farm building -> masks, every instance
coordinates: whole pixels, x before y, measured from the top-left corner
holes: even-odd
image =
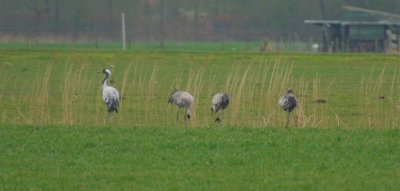
[[[343,20],[305,20],[305,24],[311,24],[316,25],[322,28],[321,51],[326,52],[400,52],[400,15],[393,14],[384,12],[348,6],[343,6]]]

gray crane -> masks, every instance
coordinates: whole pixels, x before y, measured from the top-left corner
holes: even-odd
[[[112,119],[112,112],[118,113],[119,104],[120,100],[120,96],[118,91],[116,88],[107,85],[107,80],[110,76],[111,75],[111,71],[108,69],[104,69],[103,68],[102,73],[104,73],[105,77],[102,82],[102,96],[103,100],[107,107],[109,120],[111,121]]]
[[[224,92],[219,92],[221,93],[217,93],[212,97],[212,101],[211,110],[212,114],[217,113],[219,114],[215,120],[215,122],[222,122],[225,109],[227,108],[231,100],[231,98],[228,93]]]
[[[186,128],[187,119],[190,119],[191,117],[191,108],[194,101],[194,100],[193,96],[189,93],[184,91],[179,91],[176,89],[172,92],[171,93],[168,102],[170,104],[174,104],[178,106],[178,110],[176,116],[176,123],[178,123],[178,118],[179,112],[181,108],[185,108],[185,112],[184,117],[185,126]]]
[[[290,115],[292,111],[296,108],[297,104],[297,100],[293,93],[293,90],[290,88],[289,87],[285,95],[282,96],[279,100],[279,104],[282,109],[287,112],[288,112],[287,122],[285,128],[287,128],[289,124],[290,119]]]

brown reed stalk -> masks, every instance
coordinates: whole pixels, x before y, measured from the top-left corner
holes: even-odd
[[[68,64],[70,65],[66,65],[64,76],[64,81],[62,98],[63,118],[62,120],[64,125],[69,125],[73,124],[73,118],[72,111],[73,113],[71,96],[70,92],[72,88],[71,86],[72,86],[71,80],[73,75],[73,69],[74,65],[72,64]]]
[[[124,71],[125,71],[123,75],[122,82],[120,86],[120,105],[118,117],[118,123],[123,125],[131,123],[131,118],[129,117],[124,117],[126,116],[121,113],[126,113],[126,111],[132,103],[133,102],[128,101],[128,95],[129,95],[126,91],[128,83],[128,77],[130,74],[133,63],[129,63],[127,67]]]
[[[148,118],[144,119],[148,122],[149,122],[149,125],[153,125],[157,124],[157,120],[156,122],[157,116],[155,115],[156,105],[156,88],[157,76],[158,70],[157,65],[154,65],[151,73],[147,83],[146,96],[145,94],[144,100],[146,108],[146,113],[147,113],[146,117]]]
[[[36,97],[37,97],[37,105],[37,111],[39,115],[38,117],[39,119],[38,123],[45,125],[45,124],[49,124],[51,119],[49,109],[49,92],[48,88],[53,64],[51,63],[46,65],[46,68],[44,74],[42,78],[41,87],[40,85],[39,91]]]

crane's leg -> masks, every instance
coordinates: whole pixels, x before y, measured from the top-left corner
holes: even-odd
[[[221,110],[218,114],[216,120],[215,118],[215,122],[220,123],[221,123],[223,119],[223,115]]]
[[[179,107],[176,115],[176,123],[178,126],[178,117],[180,109]]]
[[[289,124],[290,118],[290,112],[288,112],[287,122],[285,128],[287,128]]]
[[[219,119],[218,114],[217,112],[217,118],[215,118],[214,122],[218,122]],[[214,119],[215,114],[216,113],[212,112],[212,119]]]
[[[113,118],[112,112],[108,112],[108,119],[110,123],[112,122]]]
[[[220,110],[217,115],[217,119],[216,117],[215,122],[220,123],[222,122],[223,118],[223,112],[222,114],[223,110]]]
[[[186,129],[187,118],[186,114],[187,110],[185,107],[184,114],[184,119],[185,127]]]

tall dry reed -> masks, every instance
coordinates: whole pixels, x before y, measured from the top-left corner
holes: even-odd
[[[29,70],[31,76],[30,81],[13,81],[10,75],[0,69],[0,103],[10,109],[1,111],[1,124],[40,124],[85,125],[140,126],[163,126],[167,127],[176,126],[175,117],[178,108],[167,104],[169,93],[175,88],[189,92],[194,96],[195,101],[192,107],[192,118],[189,123],[190,127],[209,126],[268,127],[284,127],[287,114],[278,107],[278,100],[289,87],[293,88],[298,100],[298,106],[291,116],[290,126],[297,128],[314,127],[318,128],[329,127],[350,127],[354,126],[390,128],[399,126],[400,98],[398,94],[400,90],[400,72],[395,71],[389,79],[386,68],[373,68],[369,75],[364,76],[354,92],[338,92],[350,94],[342,100],[343,95],[338,96],[337,83],[340,79],[332,79],[328,82],[317,73],[313,76],[296,73],[296,63],[281,58],[271,61],[261,60],[248,62],[244,57],[233,62],[231,67],[221,73],[215,71],[211,68],[203,67],[193,64],[180,64],[173,76],[166,76],[162,70],[163,66],[157,63],[148,63],[138,60],[125,65],[115,65],[111,79],[117,82],[113,86],[120,90],[121,100],[120,111],[111,123],[108,121],[106,108],[101,97],[101,81],[104,75],[95,73],[100,67],[91,63],[84,63],[77,64],[66,61],[63,71],[55,71],[55,63],[50,62]],[[224,121],[219,124],[214,122],[215,117],[210,113],[211,97],[218,92],[228,92],[232,99],[230,104],[225,113]],[[357,105],[352,109],[345,109],[348,104]],[[17,75],[23,75],[24,70],[20,70]],[[183,121],[183,110],[179,116]],[[183,126],[182,120],[178,125]],[[2,65],[1,67],[14,67]]]

